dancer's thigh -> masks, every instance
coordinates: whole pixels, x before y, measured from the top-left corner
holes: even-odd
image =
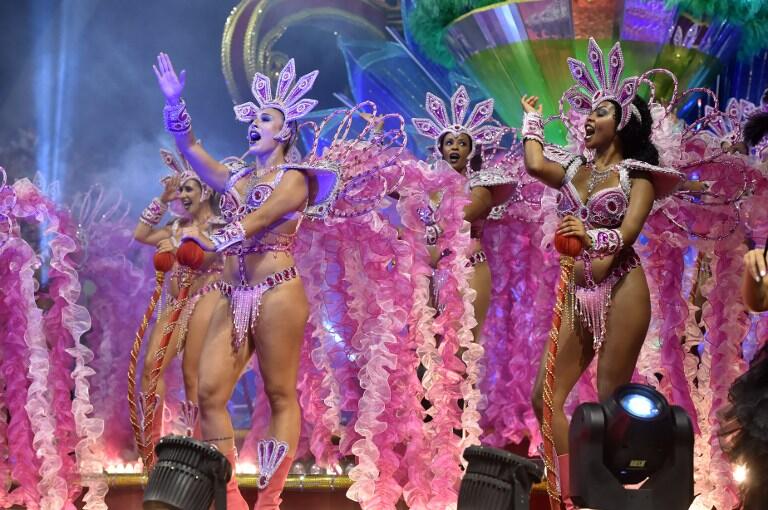
[[[291,393],[295,391],[302,344],[309,313],[309,306],[301,280],[298,278],[282,284],[264,294],[259,318],[254,337],[255,350],[267,393],[272,394],[278,392]]]
[[[233,322],[228,299],[218,293],[214,293],[217,297],[212,305],[212,312],[207,332],[204,339],[198,367],[198,391],[201,400],[215,400],[226,403],[229,399],[240,376],[250,357],[252,351],[249,342],[245,342],[236,352],[232,345],[233,331]]]
[[[184,373],[185,383],[189,384],[189,381],[196,381],[199,364],[203,347],[213,316],[217,304],[222,297],[218,291],[211,291],[200,297],[189,319],[187,337],[185,343],[185,348],[183,356],[182,368]],[[196,401],[196,395],[188,395],[189,399]]]
[[[476,296],[473,304],[475,317],[477,324],[473,329],[474,337],[476,341],[480,341],[483,326],[490,304],[492,280],[489,265],[486,261],[475,266],[474,270],[470,283],[470,287],[476,291]]]
[[[605,341],[600,351],[597,375],[598,391],[601,400],[609,397],[618,386],[630,382],[638,357],[648,330],[651,314],[650,294],[644,272],[640,267],[634,269],[622,280],[615,287],[607,319]]]

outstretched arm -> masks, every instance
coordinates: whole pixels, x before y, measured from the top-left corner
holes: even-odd
[[[522,96],[521,103],[525,114],[522,133],[524,148],[524,162],[527,173],[550,187],[559,189],[565,176],[565,169],[559,164],[548,160],[544,157],[543,146],[543,126],[541,117],[542,105],[538,104],[538,96]]]
[[[166,106],[164,110],[166,121],[166,128],[174,136],[177,146],[192,167],[203,180],[218,192],[224,191],[229,178],[229,172],[226,166],[219,162],[204,150],[193,133],[191,127],[191,119],[186,110],[186,106],[181,96],[185,83],[186,73],[183,69],[180,74],[176,74],[169,56],[164,53],[160,53],[157,58],[157,65],[152,65],[160,88],[166,99]]]

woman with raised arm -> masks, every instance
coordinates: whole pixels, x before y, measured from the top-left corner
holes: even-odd
[[[544,402],[543,393],[547,352],[543,355],[532,398],[540,423],[545,405],[551,406],[552,415],[551,432],[558,459],[562,496],[568,505],[568,426],[564,405],[569,393],[594,357],[598,354],[597,383],[600,399],[608,398],[618,386],[630,381],[649,326],[651,311],[650,295],[644,272],[633,247],[656,200],[673,192],[685,178],[676,170],[659,167],[658,151],[651,141],[652,120],[647,103],[636,94],[639,81],[636,76],[621,80],[623,58],[619,44],[615,44],[608,56],[608,67],[604,64],[602,51],[594,40],[590,38],[588,54],[594,77],[583,62],[568,58],[568,63],[576,83],[563,95],[573,108],[588,114],[584,128],[586,148],[590,158],[570,153],[544,143],[542,108],[536,96],[524,96],[521,101],[525,113],[523,122],[524,164],[529,174],[559,191],[557,210],[560,219],[559,235],[578,238],[584,246],[575,266],[575,283],[567,297],[566,306],[571,306],[571,320],[563,320],[557,341],[559,348],[554,364],[555,385],[551,402]]]
[[[141,383],[141,399],[143,406],[156,406],[151,435],[151,448],[156,444],[161,433],[164,386],[162,374],[175,355],[183,353],[182,370],[186,396],[181,415],[189,435],[197,435],[198,399],[197,392],[198,366],[207,324],[213,311],[215,282],[220,279],[222,267],[220,257],[214,254],[207,254],[202,268],[191,275],[191,284],[187,301],[182,304],[182,312],[175,328],[170,349],[165,351],[155,396],[147,395],[150,384],[150,376],[155,363],[155,356],[180,290],[181,268],[177,263],[174,268],[165,308],[159,317],[152,330],[144,361]],[[216,197],[211,188],[198,177],[183,158],[177,159],[172,152],[161,149],[163,161],[171,171],[171,175],[163,179],[164,190],[160,197],[154,198],[141,215],[134,232],[134,238],[141,243],[157,246],[157,252],[175,252],[182,237],[189,235],[208,237],[217,227],[214,201]],[[158,226],[170,203],[176,218],[165,226]]]
[[[249,123],[247,160],[232,158],[219,162],[206,152],[192,133],[190,116],[182,96],[185,80],[184,70],[177,76],[168,55],[161,53],[154,68],[161,89],[166,99],[164,115],[167,130],[174,136],[179,149],[202,179],[221,195],[221,216],[228,224],[208,238],[192,238],[205,249],[222,253],[225,257],[223,275],[202,350],[198,382],[201,427],[204,440],[218,447],[228,458],[234,469],[236,457],[233,429],[227,406],[239,377],[255,351],[271,409],[270,438],[259,442],[260,492],[256,509],[278,508],[280,497],[298,442],[300,430],[300,412],[296,387],[301,347],[308,316],[308,301],[290,251],[308,199],[308,184],[304,174],[283,168],[289,148],[296,138],[297,120],[311,111],[317,102],[303,97],[312,86],[318,71],[300,77],[294,87],[294,61],[290,60],[279,75],[273,97],[269,78],[259,73],[255,75],[252,88],[257,104],[250,102],[235,106],[236,119]],[[227,487],[227,508],[241,510],[248,508],[233,476]]]

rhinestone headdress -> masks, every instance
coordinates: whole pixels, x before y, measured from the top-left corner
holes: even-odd
[[[743,99],[730,98],[726,106],[724,114],[718,111],[715,107],[708,105],[704,106],[705,118],[709,121],[704,124],[705,129],[705,133],[710,132],[715,138],[718,145],[722,141],[727,141],[730,143],[735,143],[741,141],[743,124],[748,120],[750,115],[758,108],[755,104],[747,100]]]
[[[469,121],[464,122],[469,108],[470,98],[464,86],[460,86],[450,99],[452,119],[449,119],[445,103],[438,97],[428,92],[426,96],[425,107],[432,119],[424,118],[413,118],[412,122],[417,131],[421,134],[435,140],[435,147],[439,153],[439,140],[445,133],[462,134],[467,134],[473,142],[473,154],[477,145],[485,145],[497,143],[504,134],[504,129],[496,125],[486,123],[492,118],[494,103],[493,98],[482,101],[475,106],[469,116]]]
[[[182,184],[188,180],[192,179],[198,182],[201,187],[201,202],[207,200],[211,195],[213,191],[211,187],[204,182],[192,168],[184,157],[180,153],[177,158],[174,153],[165,149],[160,149],[160,153],[164,164],[170,169],[172,173],[161,180],[163,182],[170,177],[178,175]],[[175,213],[178,211],[172,211]]]
[[[286,140],[290,137],[290,128],[289,123],[305,116],[318,104],[317,100],[311,99],[302,99],[311,89],[318,74],[317,70],[300,77],[294,86],[296,75],[294,59],[290,59],[279,74],[276,86],[276,91],[274,97],[272,93],[270,79],[262,73],[255,73],[251,89],[257,104],[248,102],[234,106],[234,111],[237,119],[243,122],[252,122],[260,109],[275,108],[284,114],[285,125],[277,136]]]
[[[603,101],[610,100],[618,103],[621,107],[622,115],[617,129],[622,129],[627,123],[633,113],[639,119],[640,115],[638,109],[631,104],[637,92],[638,82],[638,77],[634,76],[622,80],[621,76],[624,66],[623,54],[619,42],[615,43],[608,55],[608,68],[606,68],[602,50],[594,39],[590,37],[588,45],[587,57],[593,73],[590,73],[585,63],[573,58],[568,58],[568,65],[572,76],[577,83],[564,92],[564,97],[574,110],[585,113],[590,113]]]

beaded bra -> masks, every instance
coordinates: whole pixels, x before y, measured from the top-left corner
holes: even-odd
[[[242,196],[235,186],[239,180],[252,174],[255,170],[239,158],[231,157],[221,162],[230,169],[230,178],[226,188],[220,199],[220,209],[221,217],[228,223],[239,220],[248,214],[260,208],[268,199],[278,185],[285,171],[280,169],[271,181],[251,184]],[[273,226],[268,227],[258,234],[247,239],[240,243],[224,250],[224,255],[242,255],[250,253],[279,252],[288,252],[292,249],[303,214],[299,212],[293,212],[286,215],[283,219],[287,221],[298,220],[293,233],[285,233],[276,231]]]

